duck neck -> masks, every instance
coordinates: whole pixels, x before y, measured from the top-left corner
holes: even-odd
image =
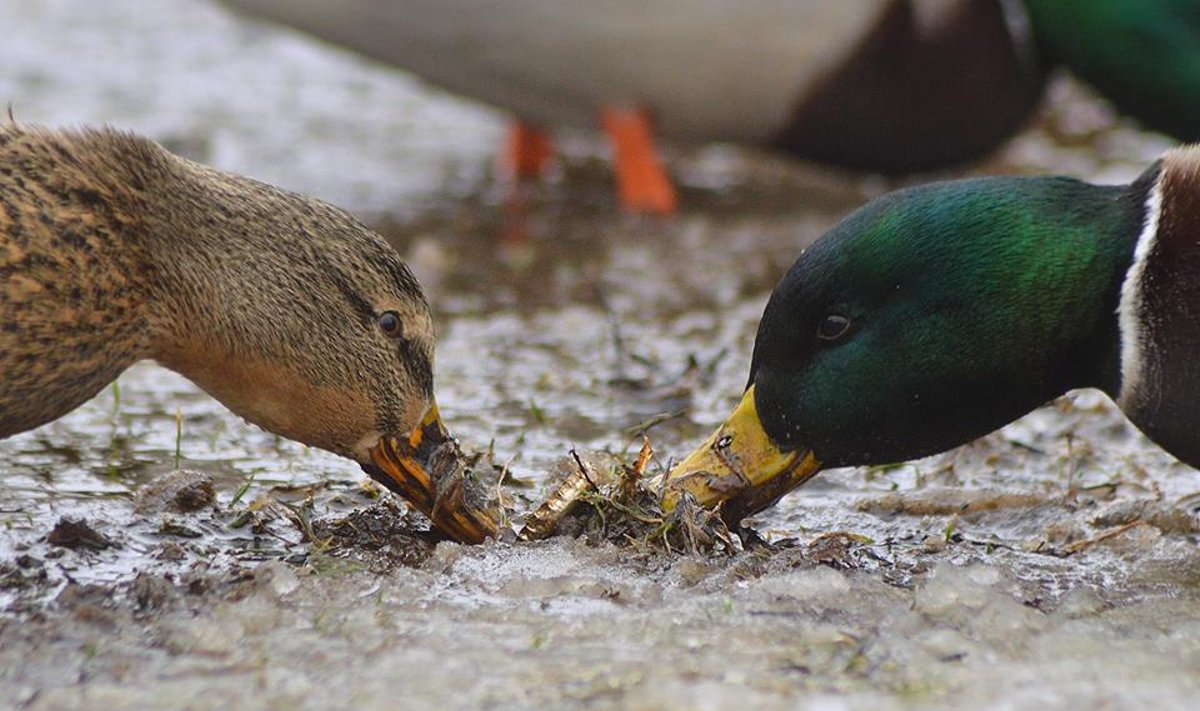
[[[1121,381],[1116,396],[1118,404],[1138,427],[1176,457],[1194,466],[1200,466],[1200,437],[1195,426],[1200,420],[1200,370],[1194,366],[1200,343],[1200,321],[1196,315],[1200,305],[1200,239],[1200,189],[1200,148],[1183,148],[1165,155],[1146,196],[1146,220],[1139,236],[1132,264],[1122,286],[1119,311],[1121,338]]]
[[[320,401],[322,387],[345,387],[355,369],[352,354],[328,346],[326,334],[336,332],[336,317],[320,297],[329,281],[341,274],[312,241],[295,236],[320,234],[324,207],[251,180],[173,158],[170,177],[157,181],[142,235],[155,266],[151,290],[151,358],[193,381],[236,413],[265,428],[326,449],[336,449],[322,437],[338,428],[323,422],[312,423],[313,432],[301,429],[308,420],[304,403]]]
[[[1098,214],[1102,221],[1097,227],[1103,247],[1113,258],[1116,269],[1096,273],[1095,288],[1104,290],[1097,303],[1104,315],[1098,328],[1077,344],[1077,350],[1067,359],[1089,364],[1079,374],[1087,377],[1065,381],[1065,389],[1090,386],[1101,389],[1112,398],[1119,401],[1137,361],[1136,328],[1131,319],[1131,299],[1135,298],[1145,265],[1145,249],[1153,242],[1159,221],[1161,194],[1158,185],[1161,173],[1161,163],[1156,163],[1134,182],[1120,191],[1118,216]],[[1098,278],[1102,272],[1107,278]]]
[[[1118,402],[1138,371],[1141,350],[1136,313],[1144,279],[1147,249],[1154,244],[1160,225],[1162,163],[1157,162],[1127,187],[1087,186],[1089,199],[1067,202],[1070,223],[1052,224],[1045,238],[1049,247],[1044,265],[1056,263],[1063,268],[1057,274],[1051,271],[1038,277],[1044,288],[1057,289],[1057,296],[1049,303],[1054,312],[1042,315],[1054,327],[1043,336],[1048,339],[1058,338],[1058,344],[1045,344],[1058,355],[1050,360],[1042,379],[1044,389],[1037,404],[1074,388],[1096,387]],[[1074,242],[1065,254],[1060,251],[1066,230],[1090,234],[1086,242]]]

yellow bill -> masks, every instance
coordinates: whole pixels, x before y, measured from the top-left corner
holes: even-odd
[[[492,501],[493,488],[475,480],[468,471],[466,459],[441,420],[436,404],[432,402],[422,421],[413,431],[403,438],[385,437],[369,452],[376,468],[366,468],[369,474],[412,504],[429,518],[437,529],[455,540],[464,543],[479,543],[498,534],[500,515],[498,504]]]
[[[764,431],[756,409],[753,386],[751,386],[733,413],[704,443],[666,475],[662,490],[664,511],[672,511],[687,494],[700,505],[709,509],[723,503],[723,518],[728,522],[735,522],[771,505],[787,492],[804,483],[820,470],[820,464],[811,451],[802,448],[786,452],[781,450]]]

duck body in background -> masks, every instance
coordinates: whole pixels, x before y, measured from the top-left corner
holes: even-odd
[[[1020,6],[998,0],[841,0],[834,2],[783,0],[628,0],[531,2],[516,0],[222,0],[228,5],[257,17],[277,21],[410,72],[444,89],[510,111],[526,128],[510,146],[511,166],[527,165],[529,151],[546,154],[538,132],[560,126],[603,126],[613,139],[620,177],[623,161],[655,160],[647,139],[650,131],[669,139],[693,143],[719,141],[771,148],[833,165],[892,173],[918,171],[965,161],[994,147],[1018,129],[1040,96],[1046,75]]]
[[[1166,133],[1182,141],[1200,141],[1200,3],[1195,0],[1024,0],[1029,22],[1043,55],[1066,67],[1093,86],[1123,112],[1150,129]]]

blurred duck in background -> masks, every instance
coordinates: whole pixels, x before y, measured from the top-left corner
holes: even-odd
[[[1145,127],[1187,142],[1200,141],[1200,3],[1196,0],[1022,0],[1040,52],[1054,62],[1063,65],[1096,88],[1122,112],[1138,121]]]
[[[893,174],[930,170],[967,161],[989,152],[1018,131],[1040,98],[1050,67],[1063,62],[1146,126],[1185,139],[1200,138],[1200,3],[1192,0],[733,0],[550,0],[222,0],[249,15],[280,22],[413,73],[445,89],[507,110],[516,117],[501,163],[514,179],[538,177],[554,154],[548,131],[558,126],[600,126],[611,140],[621,205],[631,211],[663,215],[677,210],[677,196],[654,147],[654,136],[691,143],[727,142],[768,148],[829,165]]]

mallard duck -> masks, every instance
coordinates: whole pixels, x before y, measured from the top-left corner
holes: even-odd
[[[723,141],[778,149],[798,156],[848,167],[890,172],[921,170],[967,160],[993,147],[1017,130],[1039,98],[1046,74],[1018,3],[984,0],[961,3],[938,0],[706,0],[487,2],[476,0],[401,0],[394,2],[358,2],[350,0],[222,0],[226,4],[252,15],[280,22],[413,73],[445,89],[510,111],[522,122],[513,132],[506,162],[518,173],[535,174],[550,152],[544,131],[561,126],[602,126],[613,142],[622,203],[633,211],[670,212],[676,199],[652,145],[652,133],[684,142]]]
[[[176,157],[146,138],[109,129],[61,131],[10,124],[0,125],[0,439],[59,418],[96,394],[134,362],[151,358],[187,377],[246,420],[285,437],[353,459],[381,481],[423,505],[407,471],[391,463],[395,441],[418,443],[424,434],[444,434],[433,399],[434,334],[430,312],[416,279],[394,250],[348,214],[330,205]],[[495,528],[485,512],[444,511],[434,522],[457,538],[475,541]]]
[[[1105,391],[1146,435],[1185,464],[1200,466],[1200,243],[1200,150],[1200,146],[1169,151],[1134,182],[1123,186],[1097,186],[1066,177],[995,177],[932,184],[888,194],[855,211],[803,253],[773,291],[757,331],[747,388],[734,413],[705,443],[666,476],[664,499],[669,509],[687,492],[709,507],[726,499],[726,514],[735,519],[766,506],[823,468],[899,462],[943,451],[993,431],[1072,388],[1092,387]]]

